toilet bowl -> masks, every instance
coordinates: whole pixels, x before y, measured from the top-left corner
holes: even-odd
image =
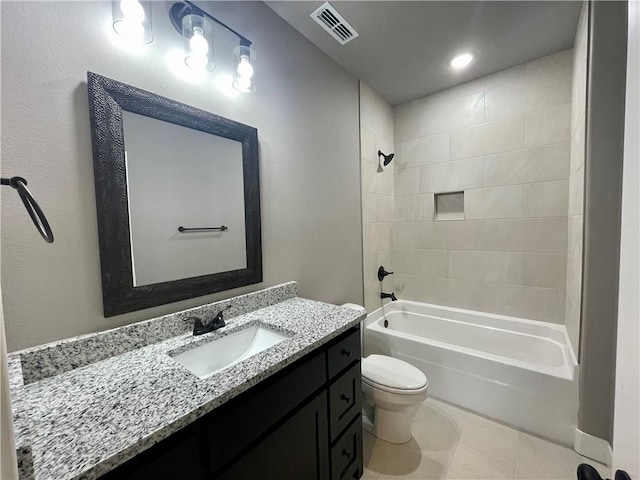
[[[365,427],[375,436],[391,443],[401,444],[410,441],[412,437],[412,423],[421,403],[427,398],[428,380],[422,371],[406,362],[389,356],[373,354],[362,359],[361,365],[365,415],[369,422],[364,422]],[[353,304],[342,305],[363,312],[363,307]]]
[[[426,376],[420,370],[404,361],[388,356],[374,354],[362,359],[362,383],[365,404],[374,407],[369,412],[369,419],[371,423],[371,433],[380,438],[391,443],[405,443],[411,440],[413,420],[421,404],[427,397],[428,382]]]

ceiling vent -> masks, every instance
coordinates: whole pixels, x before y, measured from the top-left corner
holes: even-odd
[[[341,45],[345,44],[359,36],[358,32],[340,15],[336,9],[327,2],[326,2],[312,13],[311,17],[324,29],[338,41]]]

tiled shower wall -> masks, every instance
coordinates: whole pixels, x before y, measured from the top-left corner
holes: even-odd
[[[381,286],[377,278],[377,268],[382,265],[389,271],[394,271],[391,259],[393,210],[394,200],[394,163],[379,171],[377,151],[381,150],[386,154],[393,152],[394,140],[394,124],[392,107],[364,83],[360,81],[361,173],[362,207],[363,211],[364,291],[365,308],[370,312],[381,306],[380,292]],[[384,283],[385,291],[393,291],[393,282],[388,276]]]
[[[566,326],[574,351],[578,353],[581,311],[582,281],[583,225],[585,144],[586,128],[587,65],[588,43],[588,8],[585,2],[581,12],[574,45],[571,123],[571,153],[569,183],[568,236],[567,279],[566,288],[567,292],[566,301]]]
[[[363,171],[363,192],[376,193],[375,208],[370,205],[374,200],[365,198],[365,255],[388,255],[389,242],[393,242],[391,262],[396,273],[393,278],[396,294],[401,298],[560,323],[565,322],[570,155],[573,50],[568,50],[432,95],[400,105],[394,109],[395,127],[395,165],[394,186],[378,191],[367,185],[367,174]],[[434,220],[434,193],[464,191],[464,220]],[[371,150],[371,144],[378,138],[363,116],[363,156]],[[387,238],[388,203],[381,204],[393,193],[394,220],[391,239]],[[363,158],[363,168],[374,160]],[[371,273],[365,272],[365,290]]]

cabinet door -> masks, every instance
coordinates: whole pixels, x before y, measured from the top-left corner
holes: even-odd
[[[209,470],[213,472],[224,468],[253,443],[308,400],[326,383],[325,360],[324,352],[309,355],[291,369],[278,375],[275,379],[267,381],[246,392],[240,397],[211,413],[202,423],[208,445]]]
[[[285,480],[327,480],[329,476],[329,463],[326,391],[323,391],[273,432],[245,454],[235,463],[222,473],[213,477],[220,480],[272,479]]]

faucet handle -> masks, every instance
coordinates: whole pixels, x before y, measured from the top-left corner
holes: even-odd
[[[390,272],[385,270],[383,266],[380,266],[377,273],[379,282],[380,281],[383,281],[383,279],[385,276],[393,274],[395,272]]]
[[[213,329],[218,329],[223,327],[226,326],[223,315],[223,312],[228,309],[232,307],[229,305],[218,311],[218,312],[215,316],[211,322]]]
[[[220,310],[215,316],[214,319],[214,321],[219,320],[223,320],[223,312],[226,310],[230,309],[232,305],[228,305]]]
[[[200,318],[193,316],[195,317],[189,317],[185,320],[193,320],[194,322],[193,334],[194,336],[201,335],[208,332],[206,331],[208,331],[207,327],[205,327]]]

